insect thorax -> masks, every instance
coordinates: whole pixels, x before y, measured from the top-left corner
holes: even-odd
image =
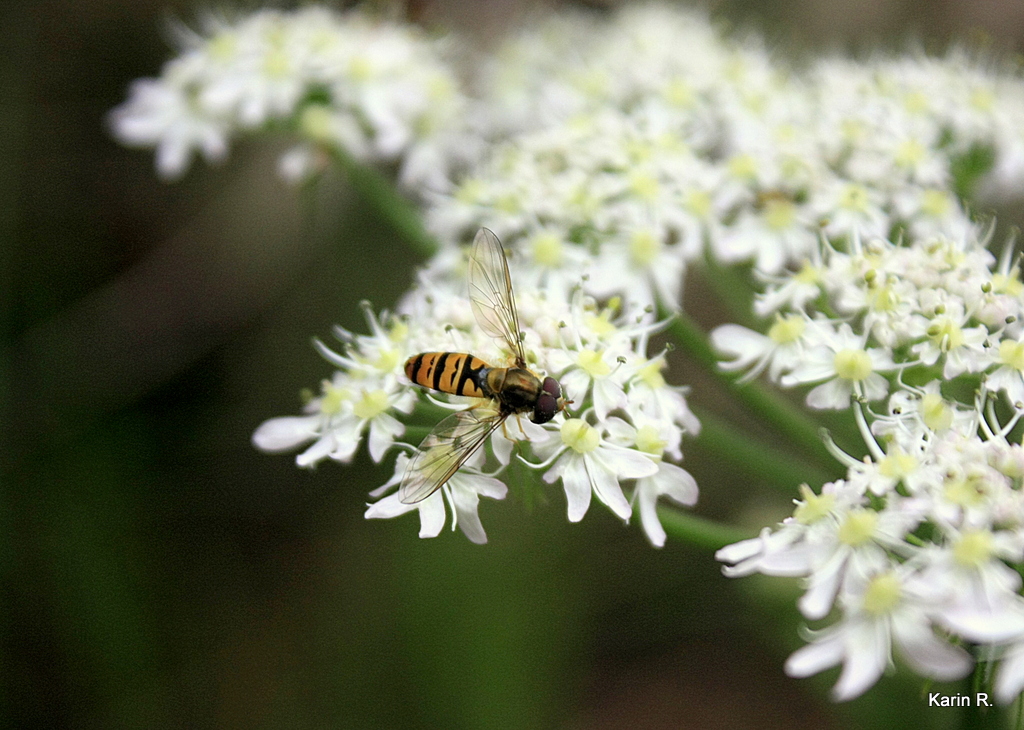
[[[486,373],[485,381],[486,387],[501,404],[504,409],[511,412],[520,412],[534,409],[541,387],[541,381],[531,372],[522,368],[491,368]]]

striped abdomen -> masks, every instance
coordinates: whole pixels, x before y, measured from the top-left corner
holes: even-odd
[[[429,352],[416,355],[408,359],[405,365],[405,372],[409,380],[421,386],[456,395],[474,397],[488,397],[481,385],[490,366],[480,359],[470,354],[449,352]]]

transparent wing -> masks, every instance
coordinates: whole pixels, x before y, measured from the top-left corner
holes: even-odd
[[[482,227],[475,237],[468,268],[469,290],[473,313],[480,327],[491,336],[504,342],[516,359],[519,366],[525,366],[525,358],[520,337],[520,329],[508,265],[502,246],[494,233]]]
[[[458,470],[478,449],[507,416],[491,409],[471,408],[444,418],[422,442],[417,453],[410,461],[400,486],[399,495],[403,504],[414,504],[426,499],[450,479]]]

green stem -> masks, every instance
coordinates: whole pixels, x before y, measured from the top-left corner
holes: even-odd
[[[978,661],[971,676],[966,681],[968,686],[966,694],[972,699],[971,703],[964,707],[960,724],[961,728],[1002,728],[1007,726],[1007,709],[995,704],[990,672],[992,668],[990,663],[985,661]],[[977,700],[979,693],[986,693],[989,706],[983,704],[979,707]]]
[[[744,530],[711,521],[666,505],[658,505],[658,516],[668,536],[701,548],[715,550],[754,536]]]
[[[683,313],[673,313],[659,306],[659,317],[671,319],[667,329],[681,344],[684,350],[708,371],[730,387],[734,397],[763,423],[767,424],[796,447],[799,451],[826,472],[831,472],[835,466],[835,461],[824,445],[820,431],[821,427],[786,399],[757,383],[751,382],[737,388],[733,382],[733,378],[718,367],[718,359],[709,344],[707,336]]]
[[[834,477],[831,473],[804,462],[783,457],[776,448],[752,438],[708,412],[698,409],[693,409],[701,422],[701,432],[696,443],[718,461],[725,462],[747,473],[759,482],[766,483],[790,495],[795,495],[799,484],[822,484]],[[833,459],[831,463],[834,472],[837,464]]]
[[[435,239],[427,232],[422,223],[422,217],[414,204],[397,192],[395,186],[375,168],[358,162],[341,149],[336,148],[332,150],[334,158],[345,172],[352,187],[415,251],[425,258],[435,254],[439,247]]]
[[[760,328],[760,320],[753,312],[751,278],[749,271],[745,274],[740,272],[740,267],[736,265],[724,266],[715,259],[708,246],[704,260],[704,272],[703,281],[714,294],[717,300],[727,308],[730,321],[752,329]]]

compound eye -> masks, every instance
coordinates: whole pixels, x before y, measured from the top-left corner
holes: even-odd
[[[557,401],[562,395],[560,384],[553,377],[546,377],[542,384],[542,390]]]
[[[541,424],[549,422],[558,410],[558,400],[547,392],[543,392],[538,396],[535,407],[534,413],[531,419],[534,423]]]

